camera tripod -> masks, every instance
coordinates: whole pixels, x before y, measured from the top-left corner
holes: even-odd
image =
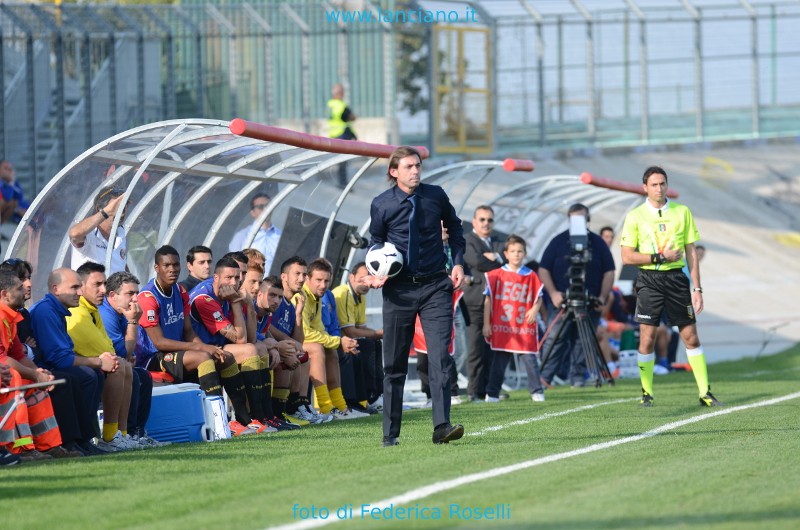
[[[602,386],[604,379],[609,385],[614,385],[614,379],[602,354],[596,334],[596,329],[588,315],[587,303],[580,300],[567,300],[556,317],[558,326],[555,330],[555,335],[549,346],[542,355],[541,369],[543,373],[545,367],[551,360],[552,353],[563,333],[571,323],[575,324],[578,334],[578,344],[584,356],[590,380],[594,380],[596,388]]]

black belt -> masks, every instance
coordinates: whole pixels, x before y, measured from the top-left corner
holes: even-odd
[[[402,274],[402,273],[395,277],[395,281],[403,283],[418,284],[424,284],[440,280],[448,276],[445,271],[439,271],[434,273],[426,274],[411,275],[409,274]]]

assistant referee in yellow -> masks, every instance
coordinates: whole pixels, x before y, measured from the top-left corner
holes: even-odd
[[[711,393],[708,380],[706,359],[698,337],[695,318],[703,309],[703,293],[695,244],[700,237],[689,208],[667,198],[668,180],[666,171],[653,165],[645,171],[642,179],[647,201],[627,214],[621,236],[621,254],[623,263],[638,266],[640,270],[635,284],[637,299],[635,319],[640,325],[640,337],[638,361],[642,387],[641,405],[647,407],[653,406],[653,373],[655,358],[654,347],[656,331],[664,310],[671,325],[678,326],[698,388],[700,404],[709,407],[722,405]],[[689,278],[681,271],[685,263],[688,267],[693,287],[690,292]]]

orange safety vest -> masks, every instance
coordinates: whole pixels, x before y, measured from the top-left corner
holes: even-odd
[[[0,431],[0,445],[15,453],[33,449],[45,451],[62,444],[62,440],[54,414],[49,394],[41,389],[28,389],[24,395],[24,402],[18,405],[15,411]],[[5,358],[14,340],[19,340],[16,335],[17,331],[17,323],[23,319],[20,314],[4,304],[0,303],[0,362],[5,363]],[[0,418],[4,417],[14,402],[14,394],[6,394],[0,398]],[[23,378],[13,367],[11,371],[12,376],[11,387],[20,386],[34,382]]]

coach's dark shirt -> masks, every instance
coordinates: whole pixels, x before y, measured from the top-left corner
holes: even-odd
[[[568,229],[554,237],[545,250],[539,265],[540,268],[546,269],[550,272],[557,291],[566,292],[570,283],[568,275],[568,271],[570,264],[567,259],[571,253],[571,245]],[[592,255],[591,260],[586,266],[585,285],[590,295],[599,296],[601,291],[603,275],[607,272],[615,270],[615,264],[611,253],[608,247],[601,237],[593,232],[588,232],[589,246]],[[550,296],[545,292],[548,301]]]
[[[454,265],[464,265],[463,257],[465,246],[462,224],[443,189],[435,185],[420,183],[414,194],[418,196],[417,217],[417,225],[419,229],[418,242],[419,250],[416,274],[425,275],[445,270],[447,258],[445,254],[442,240],[441,221],[448,231],[450,249]],[[395,185],[372,200],[370,232],[372,240],[371,245],[387,242],[394,244],[404,256],[408,256],[409,226],[409,218],[412,207],[407,194]]]
[[[189,292],[200,283],[203,281],[189,274],[186,279],[179,283],[185,288],[187,292]]]

